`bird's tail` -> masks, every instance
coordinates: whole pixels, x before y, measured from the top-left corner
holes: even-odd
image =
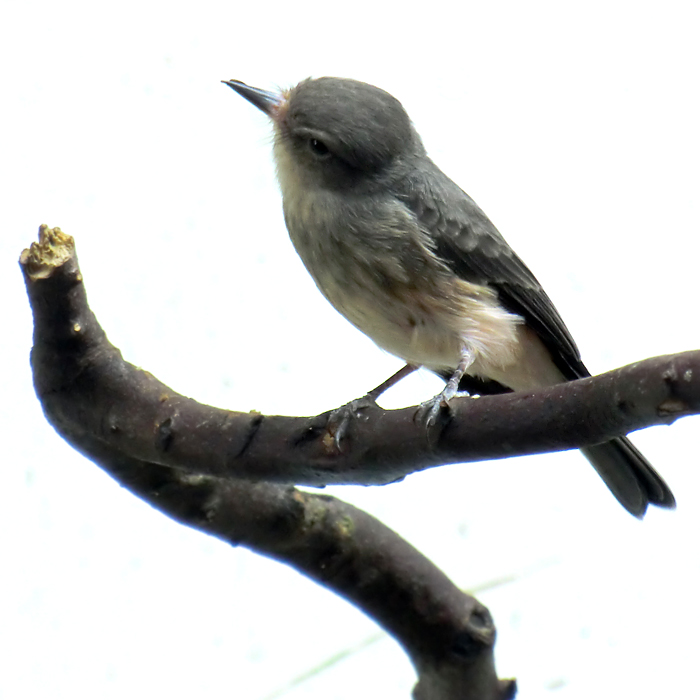
[[[646,459],[627,438],[617,438],[608,442],[580,449],[622,506],[639,519],[643,517],[649,504],[675,509],[675,498],[667,485]]]

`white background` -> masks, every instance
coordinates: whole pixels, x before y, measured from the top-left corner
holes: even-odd
[[[213,3],[189,3],[5,2],[0,16],[1,108],[0,151],[0,287],[3,303],[0,420],[3,482],[0,492],[0,698],[237,698],[261,700],[296,676],[377,632],[374,624],[344,602],[283,566],[187,530],[141,503],[64,443],[46,423],[33,392],[28,361],[33,323],[16,260],[44,222],[74,235],[92,308],[123,355],[183,393],[222,407],[286,414],[316,414],[362,394],[400,366],[337,315],[323,300],[295,255],[284,229],[264,116],[218,81],[234,77],[268,89],[322,74],[352,77],[380,85],[402,100],[436,162],[476,199],[541,280],[565,317],[591,370],[598,373],[646,357],[698,347],[699,108],[700,19],[696,2],[434,2],[417,5],[380,3]],[[435,561],[461,586],[474,587],[512,575],[518,580],[482,592],[499,628],[497,662],[501,677],[517,676],[521,698],[689,698],[697,687],[700,500],[696,417],[634,436],[677,494],[677,512],[651,511],[640,524],[620,508],[578,452],[430,470],[391,487],[331,490],[383,519]],[[285,694],[288,699],[409,698],[414,672],[393,641],[384,639]],[[408,381],[386,400],[393,406],[423,401],[440,386],[428,375]]]

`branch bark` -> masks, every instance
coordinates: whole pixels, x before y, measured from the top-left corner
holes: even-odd
[[[589,446],[652,425],[669,424],[678,418],[700,412],[700,350],[645,360],[601,375],[532,392],[453,400],[439,427],[429,435],[414,420],[416,407],[387,411],[371,401],[361,409],[338,449],[329,412],[313,417],[265,416],[256,412],[239,412],[210,407],[178,394],[145,371],[124,361],[118,349],[110,344],[89,308],[72,248],[53,243],[53,254],[62,265],[50,267],[37,245],[23,254],[22,261],[37,326],[33,356],[36,390],[52,423],[62,434],[89,433],[133,457],[193,473],[232,478],[316,486],[332,484],[385,484],[430,467]],[[60,352],[62,367],[54,371],[55,353]]]
[[[333,497],[302,492],[289,486],[259,480],[261,474],[276,473],[278,482],[295,480],[294,467],[284,479],[279,469],[288,461],[307,473],[302,463],[310,443],[324,443],[322,425],[328,414],[313,419],[277,417],[266,420],[261,416],[210,408],[178,395],[146,372],[125,362],[109,341],[89,308],[71,237],[42,225],[39,242],[23,252],[20,261],[34,317],[34,343],[31,356],[35,387],[48,420],[62,437],[136,495],[179,522],[238,546],[242,545],[287,564],[355,604],[392,635],[404,649],[419,674],[413,696],[418,700],[508,700],[516,695],[515,681],[497,679],[494,661],[495,626],[487,609],[474,598],[460,591],[435,565],[377,519]],[[260,451],[274,460],[275,469],[255,466],[251,454]],[[238,474],[237,459],[243,459],[247,466]],[[272,445],[262,446],[270,434],[275,437]],[[226,454],[222,462],[215,453],[222,448]],[[272,432],[260,429],[270,421]],[[207,435],[214,441],[205,448]],[[203,448],[207,456],[196,455]]]
[[[460,592],[432,563],[375,518],[335,498],[301,492],[289,484],[383,484],[432,466],[581,447],[700,411],[700,351],[650,359],[599,376],[528,393],[455,400],[435,432],[429,435],[414,421],[415,407],[387,412],[371,401],[362,409],[338,448],[330,411],[315,417],[270,416],[212,408],[176,393],[147,372],[128,363],[108,340],[89,308],[71,237],[42,225],[39,241],[23,252],[20,261],[35,321],[32,363],[36,390],[47,418],[61,436],[135,494],[178,521],[236,545],[240,544],[290,565],[349,600],[370,615],[404,647],[420,676],[413,695],[420,700],[505,700],[515,695],[515,681],[499,681],[493,664],[494,626],[488,611],[473,598]]]

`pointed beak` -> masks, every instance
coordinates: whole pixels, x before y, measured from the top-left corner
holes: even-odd
[[[222,82],[230,87],[236,92],[258,108],[270,117],[274,118],[276,110],[284,100],[282,94],[270,92],[250,86],[238,80],[224,80]]]

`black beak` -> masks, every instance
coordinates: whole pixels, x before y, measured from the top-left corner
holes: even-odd
[[[281,95],[250,86],[238,80],[224,80],[223,83],[227,85],[270,117],[272,117],[274,109],[279,106],[283,98]]]

